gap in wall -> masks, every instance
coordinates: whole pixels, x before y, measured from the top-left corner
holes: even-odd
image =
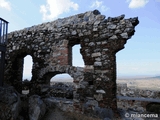
[[[52,77],[50,81],[51,82],[73,82],[73,78],[68,74],[66,73],[62,73],[64,74],[58,74]]]
[[[72,59],[73,63],[72,61],[73,66],[84,67],[84,61],[80,52],[80,47],[81,49],[80,44],[76,45],[75,44],[72,48]]]
[[[58,74],[52,77],[50,81],[51,88],[53,89],[52,92],[53,90],[52,95],[55,97],[62,98],[73,99],[73,98],[74,82],[73,84],[74,79],[68,74],[64,73],[62,74]]]
[[[23,80],[22,78],[23,81],[27,79],[28,80],[30,81],[32,76],[32,73],[33,61],[32,57],[30,55],[26,55],[28,56],[24,57],[24,61],[23,70]]]

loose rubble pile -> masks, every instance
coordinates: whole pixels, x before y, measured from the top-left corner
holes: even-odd
[[[73,99],[73,96],[74,86],[70,86],[62,83],[55,83],[55,84],[50,87],[52,87],[50,93],[49,94],[54,97],[60,97],[69,99]]]
[[[16,120],[18,118],[20,110],[21,110],[21,102],[20,95],[13,87],[9,87],[5,88],[0,87],[0,120]]]
[[[146,88],[146,90],[140,89],[138,89],[134,87],[127,87],[127,84],[125,83],[123,84],[117,84],[117,95],[123,96],[134,97],[149,98],[151,98],[160,99],[160,91],[147,90]]]
[[[75,89],[74,85],[73,84],[69,85],[65,84],[66,83],[57,82],[53,85],[49,85],[51,86],[45,85],[41,85],[39,88],[39,93],[38,95],[45,97],[60,97],[69,99],[73,99],[73,93]]]
[[[122,109],[125,110],[132,110],[140,113],[144,113],[148,111],[149,112],[153,112],[159,114],[160,114],[160,111],[157,109],[160,109],[160,107],[158,107],[160,104],[160,91],[155,91],[139,89],[131,87],[128,87],[126,83],[122,84],[117,84],[117,95],[119,99],[117,99],[117,106]],[[154,106],[155,103],[157,107]],[[151,111],[151,107],[152,105],[152,109]]]
[[[39,95],[24,95],[20,94],[12,87],[0,88],[0,108],[2,108],[0,111],[0,120],[12,120],[10,119],[17,120],[40,120],[49,110],[57,107],[64,111],[70,112],[74,112],[74,106],[73,94],[74,90],[72,84],[60,83],[54,83],[54,85],[50,86],[41,86],[41,94]],[[125,113],[155,113],[160,115],[160,110],[159,112],[160,105],[160,101],[159,103],[155,103],[148,101],[144,101],[146,100],[141,97],[141,93],[140,92],[138,96],[134,95],[133,99],[134,98],[138,97],[142,99],[140,100],[141,101],[137,100],[130,99],[132,100],[118,98],[117,101],[118,109],[121,115],[121,116],[125,118]],[[109,115],[112,115],[111,111],[109,111],[105,109],[98,109],[98,102],[95,100],[90,99],[86,104],[84,107],[90,107],[90,105],[95,105],[97,106],[95,114],[101,112],[98,117],[103,119],[106,115],[112,117]],[[117,96],[119,96],[122,91],[118,91],[123,88],[124,88],[124,86],[118,85]],[[158,98],[157,96],[153,96],[153,98]],[[69,93],[65,92],[69,90]],[[70,95],[68,98],[68,94]]]

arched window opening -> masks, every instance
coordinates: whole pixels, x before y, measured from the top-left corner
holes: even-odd
[[[27,55],[24,59],[23,72],[22,87],[22,94],[29,94],[29,90],[30,82],[32,75],[32,71],[33,61],[31,56],[29,55]]]
[[[52,93],[51,97],[53,94],[53,97],[58,97],[62,98],[73,99],[73,94],[74,86],[73,81],[74,81],[72,77],[68,74],[64,74],[66,73],[62,74],[58,74],[52,77],[50,81],[51,88],[53,89],[51,95]]]
[[[50,83],[54,82],[52,83],[59,82],[67,83],[65,82],[69,83],[73,83],[73,79],[69,74],[65,73],[61,74],[58,74],[52,77],[50,81],[52,82]]]
[[[27,80],[26,79],[30,81],[32,76],[32,71],[33,61],[31,56],[29,55],[27,55],[24,59],[23,73],[23,80]]]
[[[80,47],[81,49],[80,44],[76,45],[75,44],[72,48],[72,56],[73,60],[72,58],[73,64],[73,66],[84,67],[84,61],[81,54],[80,53]]]

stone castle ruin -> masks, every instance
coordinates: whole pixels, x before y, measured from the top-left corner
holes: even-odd
[[[91,11],[69,17],[53,21],[30,27],[17,31],[12,32],[8,34],[8,41],[6,57],[6,62],[5,79],[4,83],[15,87],[15,88],[20,94],[22,91],[22,81],[23,69],[24,57],[28,55],[32,56],[33,61],[32,76],[30,83],[30,95],[39,94],[38,88],[44,85],[50,84],[50,79],[54,76],[58,74],[64,73],[68,73],[72,78],[75,86],[73,94],[73,107],[74,111],[85,113],[92,113],[92,111],[101,110],[101,112],[109,112],[114,116],[118,116],[117,110],[116,91],[116,53],[124,48],[125,43],[126,44],[127,40],[131,38],[135,31],[135,27],[139,22],[137,17],[133,18],[125,19],[123,15],[116,17],[111,17],[105,18],[105,16],[100,14],[99,10]],[[81,45],[80,52],[83,58],[85,66],[84,68],[72,66],[72,46],[79,44]]]

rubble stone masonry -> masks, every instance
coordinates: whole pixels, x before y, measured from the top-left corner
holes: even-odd
[[[94,10],[65,18],[61,19],[26,28],[21,30],[12,32],[8,34],[8,41],[6,57],[5,84],[8,84],[14,86],[18,92],[22,91],[21,87],[23,71],[23,67],[24,57],[27,55],[31,55],[33,59],[32,78],[31,80],[32,86],[30,89],[30,94],[38,94],[37,88],[43,84],[49,84],[51,78],[57,74],[64,73],[68,73],[74,80],[75,85],[75,89],[73,98],[74,104],[74,111],[91,114],[97,113],[96,115],[102,116],[105,118],[107,114],[101,115],[96,111],[100,111],[102,113],[111,113],[108,115],[110,119],[117,114],[116,91],[116,53],[122,49],[123,49],[128,39],[130,39],[133,34],[134,36],[135,27],[139,22],[137,17],[134,18],[124,19],[125,15],[123,15],[116,17],[110,17],[106,18],[105,16],[100,14],[99,10]],[[80,44],[81,47],[80,52],[83,58],[85,64],[84,68],[72,66],[72,47],[77,44]]]

